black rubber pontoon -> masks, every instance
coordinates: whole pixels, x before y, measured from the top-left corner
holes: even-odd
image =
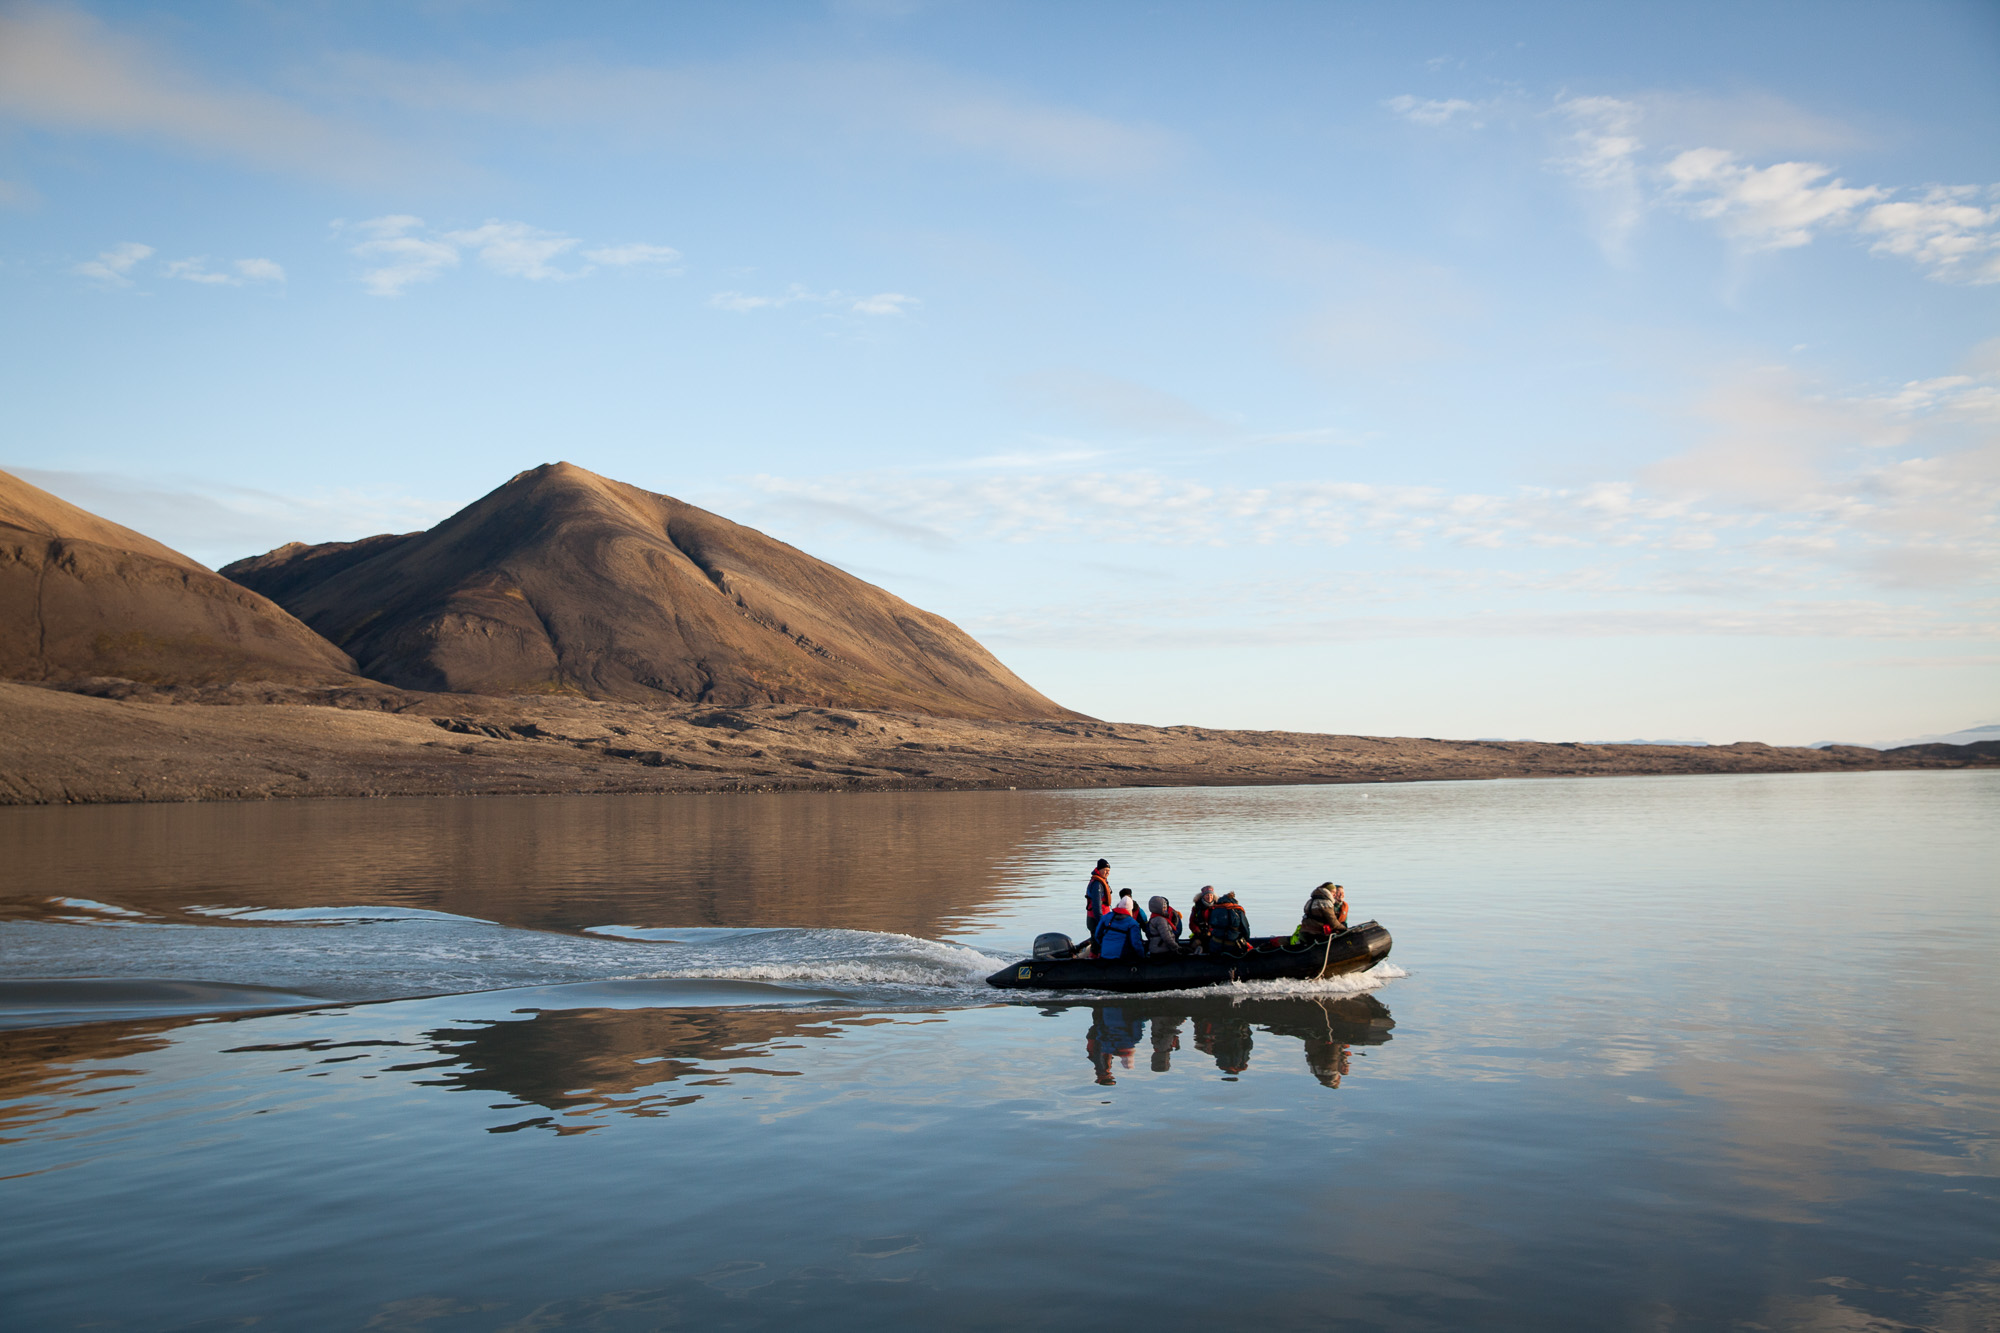
[[[1074,989],[1133,993],[1189,989],[1241,981],[1312,980],[1365,970],[1388,956],[1393,942],[1389,932],[1373,920],[1355,926],[1320,943],[1291,947],[1281,939],[1258,941],[1259,947],[1244,955],[1187,954],[1150,956],[1138,959],[1029,958],[1006,966],[987,978],[988,985],[1005,989],[1059,990]]]

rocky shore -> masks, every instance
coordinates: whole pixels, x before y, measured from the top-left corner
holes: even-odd
[[[52,687],[0,681],[0,805],[423,795],[1244,785],[1570,776],[1849,771],[2000,765],[2000,745],[1796,748],[1749,742],[1705,747],[1440,740],[1150,726],[1082,720],[1007,722],[792,705],[676,707],[561,697],[504,698],[398,690],[376,685],[329,687],[262,685],[160,688],[100,678]]]

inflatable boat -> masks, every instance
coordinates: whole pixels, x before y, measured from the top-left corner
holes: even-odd
[[[1110,991],[1128,993],[1179,990],[1243,981],[1312,980],[1365,970],[1388,956],[1393,941],[1388,930],[1370,920],[1318,942],[1292,947],[1284,937],[1253,940],[1251,950],[1241,955],[1188,953],[1105,960],[1073,956],[1076,948],[1063,934],[1046,934],[1035,940],[1035,956],[1007,965],[987,978],[987,984],[1001,989]]]

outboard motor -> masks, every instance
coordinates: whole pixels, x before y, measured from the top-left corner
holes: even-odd
[[[1056,931],[1037,935],[1033,945],[1033,957],[1038,960],[1046,960],[1066,958],[1072,956],[1075,947],[1069,937]]]

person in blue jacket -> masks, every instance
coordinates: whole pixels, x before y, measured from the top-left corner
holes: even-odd
[[[1135,962],[1144,958],[1147,952],[1143,933],[1126,902],[1121,900],[1115,907],[1100,918],[1094,939],[1097,955],[1103,959],[1128,959]]]

